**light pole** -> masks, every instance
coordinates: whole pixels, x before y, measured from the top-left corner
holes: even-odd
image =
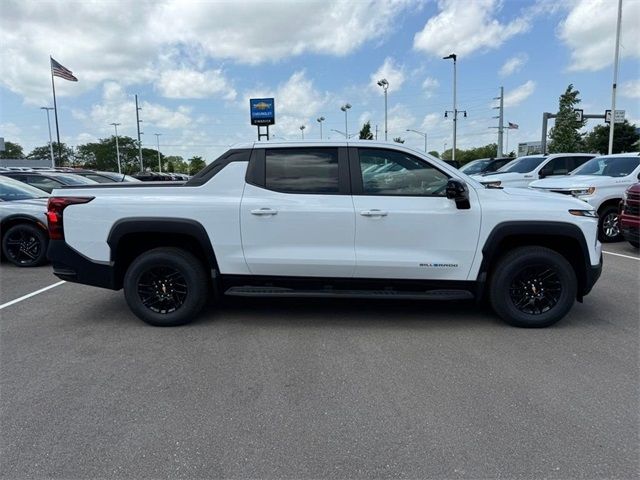
[[[615,119],[616,97],[617,80],[618,74],[619,51],[622,9],[622,0],[619,0],[618,5],[616,36],[614,60],[614,71],[612,91],[611,113],[609,133],[608,152],[610,156],[613,152],[613,148]]]
[[[305,125],[301,125],[299,128],[301,132],[302,140],[304,140],[304,130],[306,127]]]
[[[52,139],[50,120],[49,115],[49,111],[55,109],[52,107],[41,107],[41,109],[46,111],[47,117],[49,136],[49,140],[50,152],[52,168],[55,168],[55,162],[53,150]]]
[[[331,131],[338,133],[345,137],[347,139],[352,137],[357,134],[353,133],[355,134],[346,135],[345,132],[340,131],[336,129],[331,129]]]
[[[384,92],[385,108],[385,141],[388,141],[388,135],[387,114],[387,93],[389,86],[389,82],[385,79],[383,78],[377,82],[377,85],[383,88]]]
[[[348,103],[347,103],[341,107],[341,109],[345,114],[345,138],[348,138],[348,110],[352,108],[352,106]]]
[[[159,147],[159,137],[163,134],[158,133],[154,133],[157,139],[157,152],[158,158],[159,172],[162,172],[161,163],[161,157]]]
[[[317,118],[317,122],[319,123],[320,127],[320,138],[322,141],[323,137],[322,126],[322,122],[325,121],[325,117],[322,116]]]
[[[453,59],[453,142],[452,161],[453,159],[455,162],[456,148],[457,111],[456,85],[457,54],[453,53],[448,56],[442,58],[445,59]],[[447,116],[445,111],[445,117]]]
[[[406,129],[407,132],[413,132],[418,134],[424,137],[424,148],[425,154],[427,151],[427,134],[426,132],[422,132],[412,129]]]
[[[118,137],[117,126],[121,124],[119,123],[114,123],[116,122],[109,124],[114,126],[115,130],[115,135],[116,151],[117,159],[118,173],[121,174],[121,164],[119,150],[119,146]]]

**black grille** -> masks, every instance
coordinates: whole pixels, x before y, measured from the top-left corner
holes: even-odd
[[[631,215],[640,216],[640,204],[636,203],[634,204],[625,203],[624,209],[624,213],[627,214]]]

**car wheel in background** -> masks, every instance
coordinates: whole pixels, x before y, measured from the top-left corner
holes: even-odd
[[[207,299],[208,285],[206,272],[201,262],[189,252],[178,248],[165,247],[154,249],[144,253],[135,259],[129,267],[124,278],[124,292],[126,300],[133,313],[147,323],[156,326],[177,326],[189,323],[200,313]]]
[[[48,244],[48,238],[46,233],[38,227],[32,224],[22,223],[9,228],[4,234],[2,242],[2,251],[5,258],[15,265],[21,267],[33,267],[43,265],[46,261],[46,252]]]
[[[508,324],[519,327],[537,328],[550,326],[565,316],[571,308],[575,300],[577,292],[577,282],[575,273],[571,265],[562,255],[548,248],[531,246],[517,248],[509,252],[499,260],[490,280],[490,301],[495,312]]]
[[[603,209],[599,214],[598,237],[601,242],[606,243],[619,241],[622,238],[619,225],[619,216],[618,207],[614,206],[610,206]]]

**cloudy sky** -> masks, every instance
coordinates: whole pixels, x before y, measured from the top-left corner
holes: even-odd
[[[458,108],[469,114],[459,120],[458,139],[461,149],[496,141],[494,100],[501,85],[505,88],[505,120],[521,125],[509,133],[510,150],[520,141],[539,140],[542,111],[556,111],[559,94],[572,82],[581,92],[585,113],[602,113],[610,104],[616,13],[615,0],[386,0],[189,2],[185,0],[68,2],[64,1],[4,0],[0,20],[2,47],[0,51],[0,137],[23,144],[25,151],[48,142],[46,115],[39,107],[52,105],[49,54],[75,73],[77,84],[56,78],[61,139],[72,146],[112,135],[111,122],[120,122],[119,133],[135,137],[134,93],[140,95],[145,145],[155,146],[154,133],[161,133],[161,151],[168,155],[201,155],[210,161],[232,144],[255,139],[257,130],[249,125],[249,97],[275,96],[277,123],[272,130],[279,138],[300,138],[299,125],[306,125],[305,138],[319,138],[318,116],[325,116],[324,136],[341,137],[331,129],[345,130],[341,105],[350,102],[349,131],[356,131],[367,119],[382,132],[384,121],[383,95],[375,80],[384,77],[389,81],[389,135],[406,137],[408,145],[422,149],[423,139],[406,128],[429,132],[429,149],[442,151],[446,141],[451,147],[451,120],[444,118],[444,111],[452,108],[452,64],[440,58],[454,51],[458,56]],[[624,0],[618,105],[631,121],[640,121],[640,0]]]

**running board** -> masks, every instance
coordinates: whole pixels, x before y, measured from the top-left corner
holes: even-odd
[[[304,290],[276,287],[266,287],[245,286],[241,287],[232,287],[225,291],[225,295],[233,296],[252,297],[294,297],[337,298],[366,298],[389,299],[414,300],[469,300],[474,298],[473,294],[466,290],[431,290],[422,292],[387,290],[346,290],[334,289],[312,290]]]

